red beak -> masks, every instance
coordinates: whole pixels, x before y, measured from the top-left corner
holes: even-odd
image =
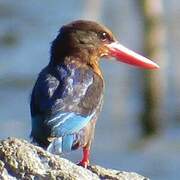
[[[143,68],[150,69],[157,69],[160,67],[157,64],[146,58],[136,53],[131,50],[130,50],[119,43],[118,42],[114,42],[106,46],[109,48],[109,55],[116,58],[119,61],[132,65]]]

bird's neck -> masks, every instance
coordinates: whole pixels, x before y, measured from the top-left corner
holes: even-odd
[[[92,62],[87,65],[90,66],[97,75],[99,75],[102,80],[103,80],[103,78],[100,66],[99,65],[99,59],[96,61],[90,61]]]
[[[87,66],[92,69],[95,73],[101,77],[101,79],[103,79],[101,70],[99,64],[99,57],[95,54],[88,55],[90,54],[85,51],[81,52],[76,51],[76,52],[69,54],[63,57],[59,57],[58,59],[53,59],[53,57],[51,57],[50,65],[55,66],[62,64],[67,65],[72,64],[76,64],[78,66]]]

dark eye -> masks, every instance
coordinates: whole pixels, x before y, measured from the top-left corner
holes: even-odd
[[[100,40],[103,41],[103,42],[108,40],[108,34],[105,32],[100,32],[99,35]]]

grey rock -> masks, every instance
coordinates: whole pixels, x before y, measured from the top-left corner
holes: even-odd
[[[8,138],[8,139],[0,141],[0,179],[5,180],[17,180],[21,179],[26,180],[82,180],[113,180],[149,180],[142,176],[135,173],[129,172],[121,172],[116,170],[108,169],[98,166],[91,166],[87,169],[81,167],[67,160],[56,155],[51,154],[41,148],[27,142],[27,141],[15,138]]]

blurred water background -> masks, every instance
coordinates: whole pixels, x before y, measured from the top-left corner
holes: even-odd
[[[138,69],[113,61],[106,60],[101,62],[101,66],[105,77],[106,86],[104,104],[103,110],[96,126],[95,140],[91,152],[91,162],[100,165],[111,168],[128,171],[135,171],[156,180],[173,180],[180,179],[180,103],[180,83],[179,79],[180,75],[179,67],[180,63],[179,59],[180,45],[180,2],[176,0],[162,0],[163,8],[163,21],[166,32],[165,42],[163,49],[165,55],[160,64],[161,66],[160,72],[162,79],[162,83],[159,87],[162,94],[160,126],[158,133],[148,138],[143,137],[139,119],[141,113],[143,109],[142,94],[142,70]],[[38,73],[49,62],[49,50],[51,42],[56,35],[59,28],[64,24],[77,19],[89,19],[98,21],[108,26],[114,33],[121,43],[138,52],[143,52],[143,20],[139,5],[137,1],[131,0],[122,1],[112,0],[101,0],[97,1],[79,0],[60,1],[56,0],[52,1],[46,0],[41,1],[31,0],[27,1],[19,0],[0,0],[0,137],[1,139],[13,136],[30,140],[29,136],[31,128],[29,105],[31,90]],[[75,153],[72,160],[77,161],[80,155]]]

